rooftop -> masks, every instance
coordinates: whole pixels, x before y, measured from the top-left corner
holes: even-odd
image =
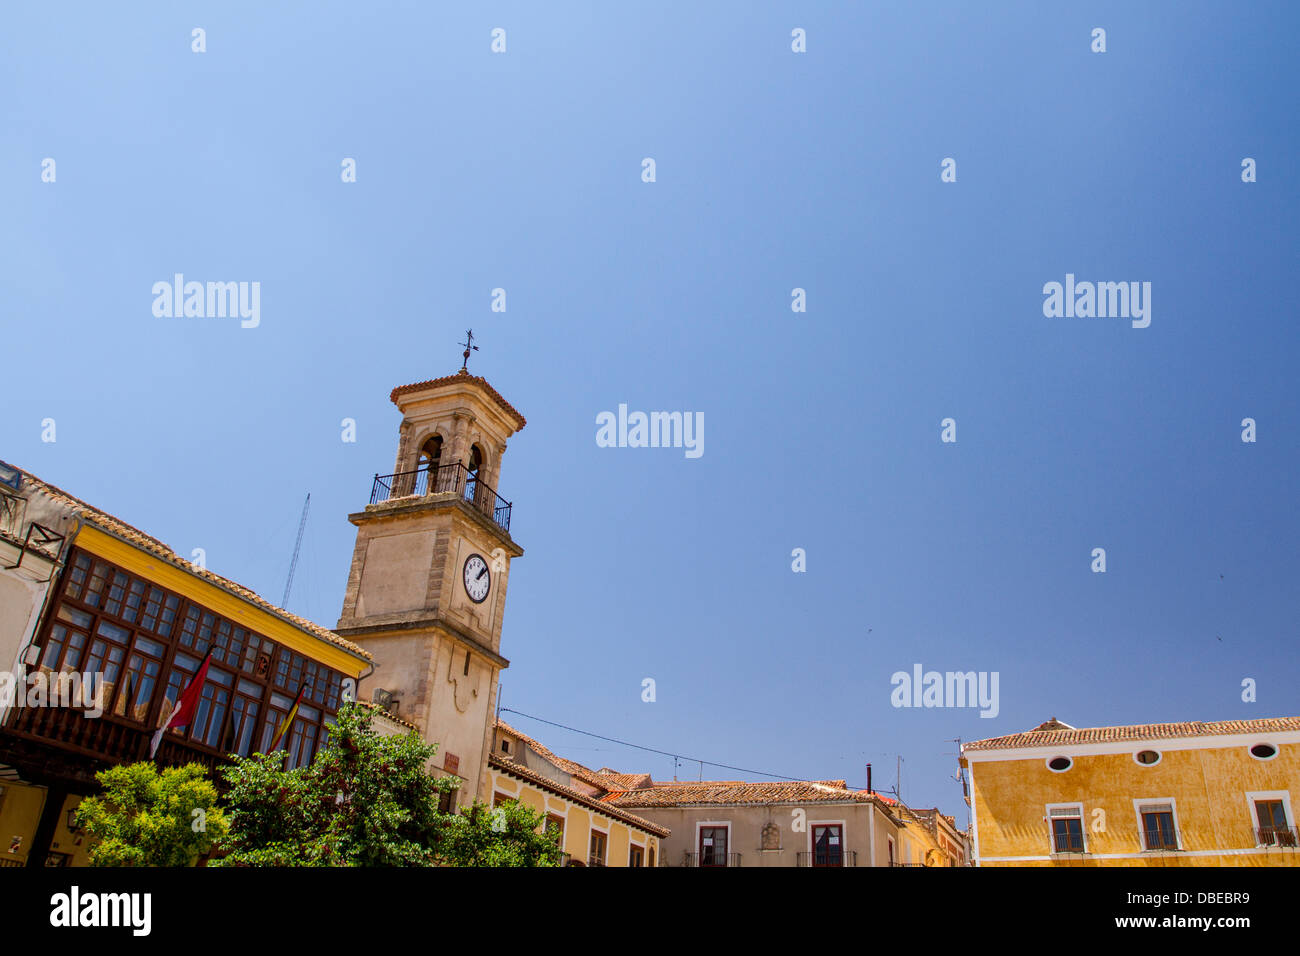
[[[1086,728],[1074,728],[1053,719],[1033,730],[966,743],[962,748],[963,752],[1060,746],[1064,745],[1195,738],[1202,737],[1300,731],[1300,716],[1244,720],[1233,720],[1209,722],[1185,722]]]
[[[844,780],[812,781],[747,782],[743,781],[655,781],[648,787],[612,792],[604,798],[606,802],[629,807],[665,807],[707,804],[736,805],[758,805],[778,803],[871,803],[880,801],[879,795],[848,789]]]
[[[516,762],[496,753],[490,753],[489,764],[499,770],[525,780],[534,785],[550,791],[605,815],[614,818],[660,837],[666,837],[671,833],[668,829],[624,810],[615,805],[610,805],[601,800],[560,784]]]
[[[313,637],[340,648],[360,659],[369,662],[373,660],[372,656],[360,647],[319,625],[273,604],[246,587],[199,566],[182,557],[161,541],[106,512],[89,504],[22,469],[25,481],[37,488],[53,500],[68,508],[83,521],[127,542],[238,597],[256,607],[283,620]]]
[[[458,373],[416,383],[395,387],[390,394],[390,399],[396,406],[400,397],[416,392],[458,384],[473,384],[479,387],[513,420],[517,431],[522,429],[526,424],[526,419],[498,392],[483,377],[473,375],[462,369]]]
[[[495,724],[496,728],[507,734],[512,735],[529,746],[538,755],[571,776],[603,791],[625,787],[627,782],[620,782],[616,777],[636,777],[640,775],[607,774],[603,771],[597,772],[578,763],[556,755],[537,740],[525,734],[498,718]]]

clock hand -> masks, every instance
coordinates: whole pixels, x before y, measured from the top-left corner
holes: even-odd
[[[489,569],[485,565],[482,570],[476,577],[476,580],[480,579],[486,574],[487,574]]]

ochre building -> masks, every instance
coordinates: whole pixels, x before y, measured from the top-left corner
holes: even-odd
[[[972,742],[962,747],[962,763],[970,772],[976,865],[990,866],[1297,866],[1300,862],[1294,807],[1300,784],[1300,717],[1077,728],[1053,719],[1028,732]]]

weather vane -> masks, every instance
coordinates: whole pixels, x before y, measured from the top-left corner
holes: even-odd
[[[467,330],[467,341],[459,344],[464,346],[465,350],[463,354],[464,359],[462,367],[462,371],[467,371],[467,363],[472,350],[477,352],[478,346],[472,344],[473,336],[472,330]]]

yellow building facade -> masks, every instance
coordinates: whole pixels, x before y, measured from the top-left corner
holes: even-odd
[[[652,867],[662,865],[661,840],[669,836],[669,829],[602,800],[607,784],[599,773],[560,757],[539,742],[499,720],[495,723],[494,744],[488,760],[492,806],[512,799],[546,815],[546,826],[559,829],[565,866]]]
[[[936,808],[914,809],[891,798],[884,798],[899,822],[893,838],[891,865],[902,866],[957,867],[971,865],[967,834],[959,830],[953,817],[944,815]]]
[[[1295,809],[1300,792],[1300,716],[1241,721],[1196,722],[1079,729],[1053,719],[1029,732],[967,743],[962,749],[962,764],[969,772],[976,866],[1300,866]]]
[[[492,757],[489,761],[494,806],[506,800],[515,800],[530,808],[545,814],[548,826],[560,829],[560,845],[565,856],[563,865],[611,867],[647,867],[660,865],[660,838],[667,836],[667,830],[614,808],[598,808],[595,801],[557,785],[516,765]]]

